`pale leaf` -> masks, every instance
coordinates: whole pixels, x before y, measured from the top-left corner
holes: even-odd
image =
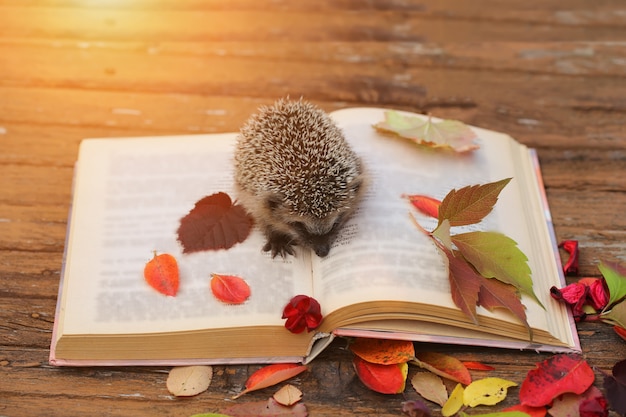
[[[416,392],[421,395],[425,399],[431,401],[441,406],[443,406],[447,400],[448,396],[445,385],[443,383],[441,377],[438,376],[430,372],[417,372],[411,380],[411,383]]]
[[[185,366],[183,367],[175,367],[171,369],[166,382],[166,386],[169,392],[175,396],[194,396],[207,390],[210,385],[212,378],[212,366]]]
[[[290,406],[296,403],[302,399],[303,393],[296,387],[290,384],[287,384],[277,391],[272,397],[280,404],[286,406]]]

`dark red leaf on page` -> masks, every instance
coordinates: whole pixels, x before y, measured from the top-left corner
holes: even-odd
[[[211,274],[210,288],[213,294],[217,299],[225,303],[232,304],[242,304],[249,298],[251,291],[249,285],[241,277],[229,275]]]
[[[154,257],[144,266],[144,278],[148,284],[162,294],[169,296],[176,296],[179,288],[179,271],[176,259],[171,254],[163,254],[157,255],[155,251]]]
[[[595,376],[593,371],[585,360],[579,354],[561,354],[553,356],[538,364],[536,369],[529,371],[520,388],[520,400],[522,404],[534,407],[544,406],[549,404],[558,396],[565,393],[571,393],[580,394],[584,392],[593,384]]]
[[[226,193],[220,192],[200,199],[187,215],[180,220],[180,225],[177,231],[178,239],[183,247],[183,253],[189,253],[206,250],[212,250],[227,249],[245,240],[248,236],[252,228],[253,220],[240,205],[232,203],[231,199]]]
[[[469,318],[476,324],[478,324],[478,319],[476,313],[476,306],[478,302],[478,297],[480,289],[480,278],[473,268],[471,268],[461,255],[456,256],[449,250],[445,248],[441,248],[449,260],[449,280],[452,298],[456,306]]]
[[[509,311],[524,324],[528,331],[532,340],[532,330],[526,319],[526,315],[524,306],[519,298],[517,291],[515,287],[495,279],[482,278],[479,296],[479,304],[491,311],[497,308],[503,308]]]

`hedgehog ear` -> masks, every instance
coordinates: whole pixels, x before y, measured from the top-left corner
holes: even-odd
[[[284,197],[282,194],[278,193],[271,193],[266,196],[265,204],[270,211],[276,211],[279,207],[283,205]]]

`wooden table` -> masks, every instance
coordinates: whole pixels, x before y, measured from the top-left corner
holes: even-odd
[[[236,131],[256,108],[283,96],[303,96],[329,111],[352,106],[376,106],[424,112],[507,133],[538,150],[558,238],[580,241],[580,276],[599,276],[597,261],[626,262],[626,33],[624,0],[491,0],[470,2],[463,0],[317,0],[313,1],[219,0],[0,0],[0,416],[182,416],[222,410],[257,366],[217,366],[210,391],[189,399],[175,399],[164,386],[170,368],[56,368],[47,364],[71,191],[72,169],[82,137],[157,135]],[[302,389],[310,415],[399,415],[402,400],[419,398],[410,386],[403,395],[384,396],[367,390],[354,375],[350,354],[339,341],[294,382]],[[548,354],[446,346],[432,347],[462,359],[483,361],[497,367],[493,375],[521,382],[528,371]],[[580,323],[579,330],[585,358],[593,365],[601,388],[601,373],[626,356],[626,346],[605,323]],[[505,402],[493,408],[484,407],[469,413],[496,411],[517,403],[515,387]],[[267,399],[272,389],[248,395],[246,401]]]

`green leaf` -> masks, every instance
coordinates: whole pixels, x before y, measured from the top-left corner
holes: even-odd
[[[478,231],[454,235],[450,238],[468,262],[483,276],[487,278],[495,278],[503,282],[514,286],[524,293],[532,297],[539,305],[543,306],[534,293],[532,287],[531,270],[527,263],[528,259],[524,253],[517,247],[517,243],[512,239],[498,232]]]
[[[449,220],[445,219],[438,225],[432,233],[432,235],[441,241],[441,242],[447,249],[452,250],[452,243],[450,231],[450,224]]]
[[[608,306],[609,306],[625,297],[626,297],[626,270],[622,266],[615,263],[607,262],[601,262],[598,267],[602,274],[607,284],[609,292],[609,299]]]
[[[403,138],[409,139],[417,144],[433,148],[440,148],[453,150],[457,152],[464,152],[473,150],[479,147],[473,142],[476,137],[474,132],[470,127],[459,121],[453,120],[445,120],[434,122],[431,117],[415,116],[405,115],[395,111],[385,111],[385,121],[377,123],[373,128],[383,132],[393,133]]]
[[[602,320],[611,324],[619,326],[626,329],[626,300],[625,300],[613,306],[610,310],[606,312],[601,315]]]
[[[446,219],[450,221],[450,226],[460,226],[478,223],[491,212],[495,204],[502,189],[510,182],[511,178],[507,178],[499,181],[486,184],[469,186],[456,190],[450,191],[443,200],[439,208],[439,225]]]

